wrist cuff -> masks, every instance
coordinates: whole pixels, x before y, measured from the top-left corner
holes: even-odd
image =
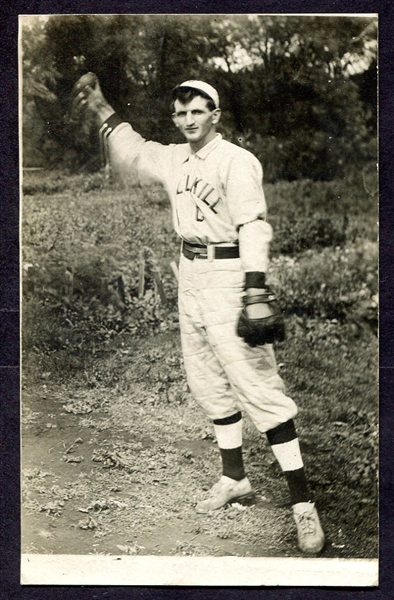
[[[124,122],[115,112],[111,116],[104,121],[100,129],[100,132],[102,136],[108,137],[114,130],[117,126]]]
[[[246,272],[246,274],[245,285],[246,289],[251,288],[258,288],[262,289],[266,287],[265,278],[265,273],[263,272],[251,271],[250,272]]]

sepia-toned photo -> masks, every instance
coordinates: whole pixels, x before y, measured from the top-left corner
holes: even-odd
[[[21,584],[74,585],[321,586],[374,587],[378,585],[378,335],[377,14],[280,14],[56,15],[19,15],[20,214],[22,302],[21,455]]]

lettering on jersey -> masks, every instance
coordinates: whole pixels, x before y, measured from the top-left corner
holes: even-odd
[[[196,221],[200,222],[204,221],[204,216],[199,207],[197,205],[196,208]]]
[[[213,213],[217,214],[216,205],[220,202],[221,198],[217,194],[215,189],[211,184],[204,182],[202,178],[197,176],[191,181],[190,175],[185,175],[184,178],[179,181],[177,188],[176,195],[181,194],[189,191],[207,205]],[[204,220],[201,210],[197,209],[196,219],[200,221]]]

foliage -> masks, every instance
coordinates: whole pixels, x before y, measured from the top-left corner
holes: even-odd
[[[97,73],[106,97],[123,118],[127,119],[145,136],[166,143],[179,141],[170,118],[170,90],[182,80],[192,78],[207,79],[218,88],[222,99],[222,132],[231,140],[253,151],[265,165],[267,181],[290,180],[308,177],[313,179],[330,180],[343,175],[350,163],[361,166],[368,160],[376,160],[376,96],[372,90],[376,75],[376,19],[353,17],[217,15],[213,19],[206,15],[52,15],[45,22],[26,17],[23,22],[24,138],[26,162],[37,161],[36,151],[52,164],[61,162],[75,168],[85,165],[97,170],[99,150],[94,122],[89,118],[75,124],[70,117],[69,95],[73,84],[82,73],[91,70]]]
[[[141,189],[135,187],[130,197],[102,175],[66,177],[55,173],[42,179],[40,195],[25,195],[22,228],[23,255],[24,345],[27,351],[35,345],[47,352],[57,351],[83,353],[86,342],[105,346],[120,330],[130,332],[138,336],[176,326],[175,308],[176,298],[176,285],[170,266],[178,251],[168,209],[163,211],[163,219],[157,220],[158,205],[145,197]],[[145,293],[141,298],[138,294],[140,250],[145,247]],[[26,174],[25,186],[31,193],[39,189],[37,173]],[[157,291],[154,271],[162,268],[161,280],[166,298],[164,306]],[[144,200],[144,215],[137,207]]]
[[[53,58],[45,49],[46,32],[44,22],[34,18],[29,27],[24,28],[21,40],[23,57],[23,86],[22,90],[23,106],[23,145],[25,158],[34,156],[34,166],[41,166],[53,151],[60,157],[56,142],[52,139],[51,130],[45,131],[44,120],[51,124],[53,120],[53,109],[56,105],[57,99],[55,91],[57,79],[61,76],[54,66]]]
[[[351,218],[377,216],[377,172],[376,163],[370,163],[360,172],[349,170],[344,178],[339,178],[330,182],[316,182],[310,179],[304,179],[291,182],[281,181],[264,186],[267,197],[270,218],[277,215],[285,216],[287,212],[292,211],[308,216],[319,211],[331,215],[347,215]]]
[[[23,182],[23,192],[24,196],[31,196],[42,195],[47,196],[63,194],[63,198],[77,197],[90,191],[96,191],[110,189],[122,189],[118,186],[116,181],[109,181],[103,172],[89,173],[71,174],[65,170],[39,170],[25,171]]]
[[[367,322],[377,330],[377,265],[378,253],[377,244],[372,242],[359,242],[345,247],[325,248],[320,253],[310,249],[298,257],[281,257],[272,260],[269,273],[273,286],[276,290],[282,306],[288,313],[294,313],[303,316],[354,321],[360,325]]]
[[[376,145],[371,138],[376,132],[376,122],[366,125],[366,112],[371,118],[371,109],[360,103],[359,90],[352,77],[347,76],[346,69],[360,51],[372,70],[377,66],[373,62],[374,53],[359,35],[361,26],[367,26],[369,33],[374,27],[373,22],[339,18],[261,16],[248,22],[248,38],[236,39],[232,48],[239,53],[243,49],[249,60],[249,68],[246,73],[229,65],[226,92],[238,108],[234,113],[237,134],[241,134],[242,144],[255,153],[264,165],[268,182],[283,179],[291,180],[308,177],[315,179],[329,180],[342,175],[349,162],[363,163],[376,156]],[[236,30],[240,23],[234,23],[231,28]]]
[[[346,239],[346,220],[336,219],[327,215],[316,213],[311,215],[299,216],[290,212],[287,216],[281,219],[279,226],[276,230],[276,239],[278,240],[279,252],[283,254],[295,254],[316,247],[326,247],[342,245]]]
[[[34,349],[60,365],[73,371],[81,368],[88,349],[96,357],[122,335],[137,337],[177,328],[177,287],[170,263],[177,260],[179,242],[173,231],[169,205],[146,190],[136,187],[125,190],[102,173],[86,176],[69,176],[59,173],[26,172],[23,186],[30,194],[24,195],[22,221],[23,263],[23,346],[26,353]],[[376,218],[373,198],[361,198],[359,188],[338,181],[329,183],[305,181],[267,186],[267,196],[273,207],[273,223],[276,234],[269,275],[269,280],[288,315],[295,314],[312,322],[322,320],[324,332],[332,320],[351,323],[356,330],[365,327],[376,329],[377,315],[377,244],[369,231],[369,241],[362,226]],[[145,248],[146,277],[144,295],[139,296],[140,251]],[[341,210],[349,215],[349,224],[339,247],[338,240],[342,225]],[[154,275],[154,270],[159,271],[166,299],[163,304]],[[293,227],[288,208],[290,201],[296,214],[309,214],[308,218],[297,216]],[[321,237],[315,234],[318,224],[324,224]],[[355,215],[357,207],[361,207],[362,216]],[[314,212],[319,205],[321,213]]]
[[[287,340],[277,348],[277,356],[281,366],[281,373],[287,385],[289,394],[295,398],[299,406],[298,428],[310,484],[315,490],[317,499],[329,514],[337,511],[341,514],[347,514],[350,497],[352,506],[358,506],[359,510],[355,511],[352,530],[361,528],[366,536],[370,536],[376,528],[377,477],[379,452],[378,447],[378,396],[377,392],[378,352],[376,338],[371,328],[354,328],[352,323],[293,316],[287,320]]]
[[[313,248],[343,245],[347,242],[353,242],[360,238],[372,241],[377,241],[378,208],[377,203],[377,175],[375,165],[367,165],[361,173],[349,173],[346,178],[327,182],[315,182],[309,179],[265,185],[268,209],[268,220],[272,223],[274,230],[274,238],[271,248],[272,255],[287,254],[292,255]]]

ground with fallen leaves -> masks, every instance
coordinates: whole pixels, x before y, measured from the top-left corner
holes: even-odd
[[[245,417],[245,463],[256,494],[256,502],[251,506],[233,505],[206,515],[196,514],[194,505],[220,476],[220,459],[211,426],[190,396],[184,377],[178,331],[173,331],[119,345],[111,354],[111,366],[120,374],[117,385],[84,385],[77,379],[54,381],[49,371],[24,383],[22,410],[22,553],[40,553],[223,556],[300,556],[285,483],[265,440]],[[335,358],[332,363],[324,341],[315,345],[314,361],[302,356],[291,334],[287,346],[277,351],[284,376],[290,360],[297,361],[291,366],[295,386],[302,390],[298,424],[304,456],[311,484],[328,540],[325,557],[373,558],[377,556],[377,513],[375,484],[370,482],[363,489],[346,474],[347,443],[351,447],[355,424],[329,409],[323,397],[318,406],[311,406],[319,391],[303,385],[301,378],[316,380],[316,373],[323,378],[322,385],[341,368]],[[331,392],[346,396],[347,387],[367,389],[366,380],[338,379]],[[367,380],[369,375],[366,361],[364,372]],[[304,372],[309,364],[309,378]]]

